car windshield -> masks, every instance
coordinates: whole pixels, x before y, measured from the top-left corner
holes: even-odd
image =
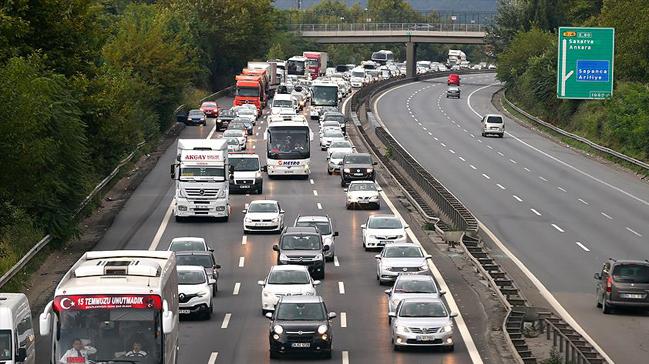
[[[369,220],[368,224],[368,228],[377,229],[399,229],[403,227],[400,220],[394,217],[374,217]]]
[[[414,246],[386,246],[383,253],[384,257],[389,258],[411,258],[424,257],[421,251],[418,247]]]
[[[355,154],[357,155],[350,155],[345,158],[345,163],[350,164],[372,164],[372,161],[370,156],[366,155],[361,155]]]
[[[283,235],[281,242],[281,246],[282,250],[317,250],[321,249],[321,243],[319,235],[308,235]]]
[[[291,100],[274,100],[272,106],[272,107],[291,108],[293,107],[293,104]]]
[[[207,255],[184,255],[176,255],[176,261],[177,265],[201,266],[205,268],[212,268],[213,266],[212,258]]]
[[[363,78],[365,77],[365,73],[361,71],[355,71],[351,73],[351,76],[354,77],[359,78]]]
[[[209,168],[205,167],[181,167],[180,171],[180,175],[181,179],[188,177],[225,177],[225,172],[224,168],[220,167],[213,167]]]
[[[193,285],[198,284],[205,283],[206,280],[204,271],[190,271],[178,270],[178,284]]]
[[[333,142],[330,146],[330,148],[350,148],[352,147],[351,143],[344,141],[336,141],[338,142]]]
[[[241,108],[237,110],[237,114],[240,115],[254,115],[255,113],[255,111],[253,109],[245,107],[246,108]]]
[[[613,270],[612,277],[615,282],[626,283],[630,283],[649,284],[649,265],[637,264],[624,264],[616,266]]]
[[[436,286],[432,280],[424,280],[398,279],[394,286],[394,293],[437,293]]]
[[[407,302],[407,301],[403,303],[399,312],[399,317],[447,317],[448,315],[445,306],[440,302]]]
[[[10,330],[0,330],[0,360],[4,361],[12,360],[12,352],[13,354],[12,345],[12,334]]]
[[[249,205],[248,212],[261,213],[278,213],[278,206],[276,203],[272,202],[258,202],[256,203],[252,203]]]
[[[320,303],[280,303],[277,308],[277,312],[275,318],[277,320],[300,321],[321,321],[326,320],[326,314],[323,305]]]
[[[336,114],[329,114],[324,117],[324,121],[335,121],[339,123],[343,123],[345,122],[344,115]]]
[[[342,132],[338,130],[334,130],[330,129],[329,130],[325,130],[324,135],[324,137],[337,138],[343,138],[344,136]]]
[[[204,113],[200,110],[192,110],[189,112],[189,116],[202,116],[200,117],[204,116]]]
[[[267,284],[309,284],[310,282],[309,274],[307,272],[299,270],[274,270],[270,273]]]
[[[230,165],[234,168],[235,171],[259,171],[259,158],[242,158],[230,157],[229,160]]]
[[[329,223],[330,222],[320,221],[298,221],[296,225],[298,227],[314,227],[323,235],[327,235],[331,234],[331,227]]]
[[[223,136],[224,137],[238,137],[243,136],[243,132],[242,130],[238,130],[231,129],[224,131]]]
[[[374,183],[351,183],[349,186],[348,191],[377,191],[377,189]]]
[[[503,121],[501,117],[497,116],[489,116],[487,119],[487,123],[495,123],[500,124],[498,123],[503,123]]]
[[[173,241],[170,245],[169,250],[174,252],[185,251],[205,251],[205,244],[201,241]]]
[[[344,157],[350,153],[347,152],[333,152],[331,155],[330,159],[335,160],[340,160],[344,158]]]
[[[213,108],[217,107],[217,104],[214,102],[205,102],[200,106],[202,107]]]

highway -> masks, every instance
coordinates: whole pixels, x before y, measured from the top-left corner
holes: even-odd
[[[176,223],[170,208],[174,193],[173,181],[169,177],[169,166],[175,158],[175,144],[169,148],[156,166],[132,195],[94,250],[127,249],[166,249],[171,238],[183,236],[203,236],[215,250],[216,262],[222,266],[218,293],[214,301],[215,308],[211,321],[189,320],[181,321],[181,346],[179,363],[270,363],[268,352],[268,320],[261,315],[261,290],[256,281],[263,279],[276,259],[271,245],[277,241],[278,235],[242,235],[242,222],[245,203],[262,198],[278,200],[286,213],[285,222],[291,225],[298,214],[328,214],[334,220],[334,230],[341,234],[336,240],[336,261],[327,264],[326,277],[317,292],[324,297],[329,310],[339,314],[334,323],[334,351],[332,361],[338,363],[473,363],[459,332],[455,334],[455,352],[449,353],[433,350],[394,353],[390,342],[385,287],[379,286],[375,278],[375,253],[362,250],[360,226],[371,213],[388,213],[388,203],[382,203],[381,211],[345,210],[344,193],[340,185],[339,176],[327,176],[325,153],[320,151],[317,138],[317,123],[312,121],[311,126],[315,135],[312,145],[312,172],[309,180],[264,179],[264,195],[231,195],[231,216],[229,222],[193,221]],[[213,132],[213,120],[204,127],[185,127],[180,138],[216,138],[220,133]],[[263,139],[264,122],[258,121],[254,135],[249,138],[247,148],[265,158],[265,147]],[[218,102],[226,107],[230,107],[231,100],[222,99]]]
[[[500,87],[493,74],[462,76],[462,99],[446,99],[446,77],[403,85],[389,90],[375,100],[375,112],[391,133],[409,153],[451,190],[476,216],[542,283],[579,324],[616,363],[645,363],[649,354],[649,312],[619,312],[613,315],[604,315],[595,306],[593,274],[601,269],[602,264],[607,257],[649,259],[649,186],[633,175],[592,159],[547,139],[531,130],[506,118],[506,134],[503,139],[480,137],[480,116],[489,113],[499,113],[491,103],[492,94]]]

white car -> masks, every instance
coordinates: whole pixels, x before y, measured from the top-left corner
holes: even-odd
[[[179,315],[198,315],[202,316],[206,319],[210,319],[213,311],[212,298],[212,289],[206,274],[204,268],[200,266],[187,266],[177,265],[178,283]]]
[[[226,138],[225,137],[228,150],[228,152],[237,152],[241,151],[241,146],[238,139],[233,137],[229,137],[231,138]]]
[[[258,112],[256,106],[253,110],[253,108],[245,107],[241,107],[236,110],[237,117],[247,119],[251,121],[254,126],[256,123]],[[247,104],[253,106],[255,106],[251,104]]]
[[[319,123],[320,133],[321,136],[325,129],[330,128],[336,128],[341,129],[340,124],[338,121],[334,120],[328,120],[326,121],[322,121]]]
[[[365,224],[361,225],[363,246],[367,251],[371,248],[381,248],[388,244],[395,243],[403,243],[407,242],[406,229],[409,227],[400,220],[400,219],[393,215],[372,215],[374,216],[369,216]]]
[[[335,173],[340,173],[340,169],[345,155],[349,154],[350,153],[342,152],[334,152],[330,154],[328,161],[327,171],[329,175],[331,175]]]
[[[213,249],[209,248],[206,243],[205,239],[198,237],[179,237],[172,239],[169,245],[168,251],[178,252],[183,251],[213,251]]]
[[[428,260],[433,258],[429,255],[426,255],[420,247],[414,244],[408,243],[394,243],[386,245],[382,250],[381,253],[375,256],[376,260],[376,276],[379,284],[383,284],[395,281],[399,274],[404,273],[423,273],[429,271]]]
[[[323,135],[320,139],[321,150],[326,150],[330,144],[336,141],[346,141],[345,137],[341,129],[339,127],[337,130],[333,128],[328,128],[323,131]]]
[[[245,150],[246,149],[246,145],[247,139],[246,133],[244,130],[236,129],[228,129],[223,132],[223,138],[236,138],[239,142],[239,144],[241,148],[241,150]]]
[[[409,298],[439,298],[447,292],[439,290],[432,276],[424,274],[399,274],[393,286],[389,289],[385,290],[385,292],[388,297],[388,312],[395,312],[397,307],[401,300]]]
[[[280,296],[307,295],[316,296],[316,291],[315,286],[319,285],[320,281],[312,279],[306,266],[300,265],[276,265],[271,267],[270,271],[264,280],[258,281],[258,284],[263,287],[261,295],[262,309],[262,315],[274,310]]]
[[[353,153],[354,151],[354,147],[351,142],[350,142],[346,140],[342,141],[336,141],[331,143],[327,151],[327,158],[329,159],[332,153],[337,152],[343,152],[349,154]]]
[[[256,231],[270,231],[281,232],[284,227],[284,212],[277,201],[273,200],[255,200],[248,204],[243,211],[245,214],[243,224],[243,229],[244,233]]]
[[[260,113],[257,107],[253,104],[243,104],[233,108],[233,109],[237,115],[238,117],[239,115],[239,111],[243,109],[248,109],[252,110],[255,114],[256,116],[260,116]]]
[[[484,116],[481,120],[481,135],[484,137],[490,134],[495,135],[501,138],[504,136],[505,128],[504,120],[502,116],[497,114],[489,114]]]
[[[352,181],[345,190],[346,194],[346,208],[351,209],[357,206],[371,206],[376,209],[380,209],[380,195],[381,189],[377,187],[373,181]]]

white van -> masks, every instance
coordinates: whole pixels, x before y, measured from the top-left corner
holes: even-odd
[[[32,324],[32,320],[30,308],[27,297],[21,293],[2,293],[0,296],[0,363],[12,364],[17,363],[21,363],[34,364],[36,359],[35,352],[35,336]]]
[[[501,138],[504,136],[505,128],[504,119],[501,115],[495,114],[487,114],[482,118],[481,123],[481,132],[483,137],[489,135],[489,134],[496,135]]]
[[[271,114],[280,114],[284,112],[282,111],[288,110],[292,110],[294,114],[298,109],[297,103],[294,97],[290,94],[275,94],[271,106]]]

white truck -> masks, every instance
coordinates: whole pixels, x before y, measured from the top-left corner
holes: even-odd
[[[174,213],[177,222],[189,217],[214,217],[227,221],[230,213],[229,198],[229,178],[230,172],[228,162],[228,152],[226,139],[178,139],[176,162],[171,165],[171,178],[176,181]]]
[[[460,65],[461,61],[466,61],[466,55],[463,51],[459,50],[457,50],[449,49],[448,54],[447,64],[452,65],[450,66],[456,65]]]

